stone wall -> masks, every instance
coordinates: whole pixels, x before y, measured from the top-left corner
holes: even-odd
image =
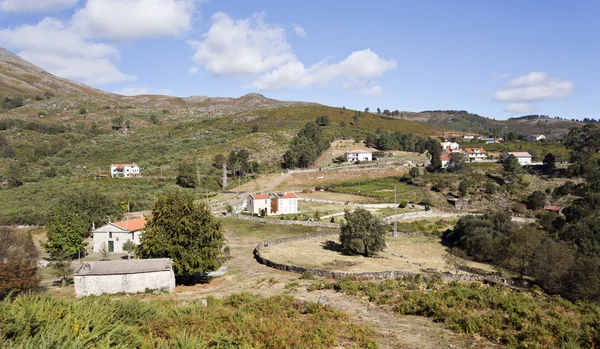
[[[266,247],[278,245],[296,241],[300,241],[338,235],[330,232],[321,232],[323,233],[310,234],[299,236],[265,241],[257,244],[253,252],[255,258],[259,263],[278,270],[301,274],[307,272],[309,272],[316,276],[323,277],[330,277],[336,279],[348,278],[365,279],[394,279],[402,277],[412,277],[419,275],[425,278],[440,277],[444,280],[449,281],[473,281],[488,282],[496,284],[512,285],[514,281],[495,275],[490,275],[486,276],[471,274],[461,274],[457,275],[446,273],[416,273],[405,271],[401,271],[363,272],[359,273],[334,271],[290,265],[275,262],[262,257],[260,250]]]
[[[110,294],[119,293],[136,293],[145,292],[147,289],[152,290],[158,290],[172,292],[175,288],[175,276],[172,270],[142,273],[124,274],[98,275],[75,275],[74,280],[75,294],[77,298],[92,295]]]
[[[315,227],[326,228],[340,228],[340,224],[338,223],[323,222],[315,221],[309,221],[289,220],[271,219],[252,216],[231,214],[232,213],[228,213],[224,216],[230,217],[247,220],[259,223],[269,224],[288,225],[299,225]]]

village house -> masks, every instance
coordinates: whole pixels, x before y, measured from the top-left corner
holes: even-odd
[[[271,199],[271,214],[293,214],[298,213],[298,198],[296,194],[292,192],[283,192],[281,193],[274,193],[270,195]]]
[[[361,150],[351,150],[353,151],[348,151],[344,154],[348,162],[363,161],[372,161],[372,152]]]
[[[527,137],[528,141],[538,141],[542,140],[546,138],[544,135],[540,134],[532,134],[534,135],[530,135]]]
[[[93,230],[93,251],[98,254],[104,247],[111,253],[127,253],[123,249],[123,244],[129,240],[138,245],[140,244],[140,237],[145,231],[146,223],[147,221],[145,217],[141,217],[122,221],[109,223],[103,226]]]
[[[133,163],[131,164],[111,164],[110,171],[112,178],[127,178],[136,177],[140,176],[140,168],[137,164]]]
[[[487,159],[487,152],[482,148],[465,148],[465,152],[467,155],[468,159],[472,162],[477,161],[481,161]]]
[[[92,262],[85,262],[78,265],[74,271],[74,282],[75,296],[79,298],[92,295],[123,293],[138,293],[153,290],[172,292],[175,288],[175,276],[172,267],[172,260],[167,258],[162,259],[146,259]]]
[[[447,149],[450,150],[456,150],[460,149],[460,145],[458,143],[454,142],[441,142],[440,145],[443,151]]]
[[[466,140],[470,140],[477,139],[483,135],[479,134],[469,133],[470,134],[465,134],[461,137]]]
[[[298,213],[298,198],[296,194],[292,192],[278,192],[280,193],[262,194],[253,194],[248,196],[246,204],[248,213],[260,215],[263,209],[266,215],[289,214],[293,214]]]
[[[451,155],[450,155],[447,153],[442,153],[440,156],[441,164],[442,168],[447,168],[448,165],[451,159]]]
[[[528,165],[532,164],[532,155],[527,152],[510,152],[506,154],[505,154],[503,158],[503,160],[505,160],[511,155],[515,156],[517,158],[518,162],[521,166]]]
[[[260,215],[263,209],[266,215],[270,215],[271,211],[270,196],[267,194],[252,194],[247,197],[246,207],[248,213]]]

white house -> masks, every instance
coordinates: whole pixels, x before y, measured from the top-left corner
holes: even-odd
[[[440,143],[442,150],[447,150],[445,149],[452,150],[456,150],[460,149],[460,145],[458,143],[454,142],[442,142]]]
[[[487,152],[482,148],[465,148],[465,154],[466,152],[468,158],[470,162],[476,161],[480,161],[486,159],[487,159]]]
[[[440,157],[442,168],[447,168],[448,165],[451,159],[451,155],[447,154],[448,153],[443,153]]]
[[[345,154],[346,158],[349,162],[360,161],[372,161],[372,152],[361,150],[353,150],[351,151],[347,151]]]
[[[140,174],[140,168],[137,164],[134,163],[130,164],[111,164],[111,178],[121,178],[138,177]]]
[[[470,140],[477,139],[481,136],[483,135],[479,134],[464,134],[463,137],[463,139]]]
[[[292,192],[282,192],[280,193],[273,193],[270,195],[271,199],[271,214],[293,214],[298,213],[298,198],[296,194]]]
[[[167,258],[162,259],[147,259],[112,261],[88,262],[77,265],[74,271],[74,282],[75,296],[78,298],[91,295],[112,294],[124,292],[125,293],[135,293],[144,292],[148,290],[156,290],[172,292],[175,288],[175,277],[172,267],[172,260]]]
[[[511,155],[515,156],[521,166],[526,165],[528,165],[532,163],[532,155],[527,152],[510,152],[506,154],[505,154],[503,158],[504,160],[508,158]]]
[[[123,249],[123,244],[129,240],[138,245],[140,244],[140,236],[145,232],[146,222],[146,217],[141,217],[123,221],[109,223],[103,226],[93,230],[93,252],[98,253],[102,248],[106,248],[111,253],[127,253]]]
[[[532,134],[534,135],[529,135],[527,139],[530,141],[538,141],[542,140],[546,138],[544,135],[540,134]]]
[[[261,210],[265,210],[267,215],[271,215],[271,202],[270,204],[271,199],[268,194],[250,194],[247,199],[247,211],[252,214],[256,214],[260,215]]]

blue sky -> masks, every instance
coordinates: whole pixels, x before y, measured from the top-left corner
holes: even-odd
[[[57,75],[83,82],[104,90],[126,94],[154,93],[181,96],[199,95],[236,97],[251,92],[258,92],[275,99],[312,101],[355,109],[376,108],[415,111],[434,109],[462,109],[498,119],[533,113],[570,118],[598,117],[600,89],[600,20],[600,1],[490,1],[474,0],[438,1],[318,1],[76,0],[0,0],[0,45]]]

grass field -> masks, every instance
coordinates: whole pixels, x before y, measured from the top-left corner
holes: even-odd
[[[438,237],[386,237],[387,248],[374,258],[349,255],[323,248],[323,244],[328,240],[338,241],[336,235],[326,238],[318,238],[288,243],[274,247],[267,247],[261,250],[261,256],[276,262],[335,271],[356,272],[375,272],[391,270],[397,270],[413,272],[424,272],[429,268],[434,268],[441,272],[447,269],[442,257],[446,252],[444,247]],[[475,262],[467,262],[469,267],[487,272],[492,271],[489,265]]]

